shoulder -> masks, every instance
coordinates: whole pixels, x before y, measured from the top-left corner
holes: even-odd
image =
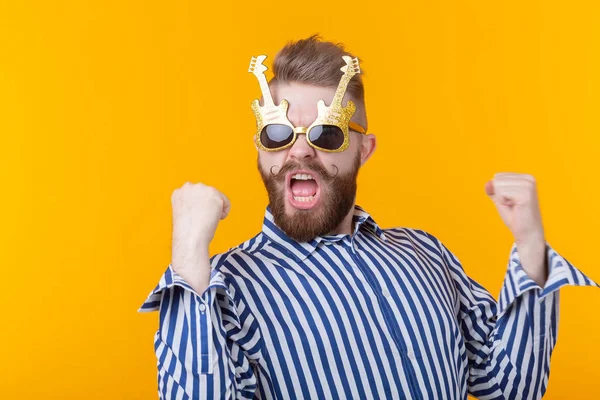
[[[267,241],[262,231],[253,237],[235,246],[228,249],[227,251],[215,254],[210,257],[212,269],[218,268],[222,265],[230,262],[236,258],[241,257],[248,257],[253,258],[265,245]]]
[[[255,269],[260,262],[260,254],[263,248],[266,244],[267,240],[264,234],[261,232],[253,237],[235,246],[228,249],[227,251],[215,254],[210,258],[212,275],[221,274],[226,282],[230,282],[235,280],[242,275],[244,270]]]
[[[384,229],[385,237],[392,243],[398,245],[408,245],[420,250],[435,251],[441,253],[443,245],[439,239],[432,234],[424,230],[420,229],[405,227],[396,227]]]
[[[410,228],[394,228],[389,230],[385,229],[386,237],[400,244],[402,240],[411,245],[416,250],[428,256],[429,258],[434,259],[451,268],[457,268],[462,269],[462,265],[460,260],[440,239],[429,232],[423,230]]]
[[[440,239],[427,231],[419,229],[402,227],[398,228],[384,229],[386,238],[390,245],[402,248],[405,252],[407,250],[417,255],[421,260],[425,259],[436,265],[446,271],[453,271],[462,273],[463,269],[460,261],[456,255],[452,253]]]

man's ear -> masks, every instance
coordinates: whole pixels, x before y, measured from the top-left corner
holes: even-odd
[[[363,136],[362,141],[360,146],[361,162],[361,166],[365,164],[367,160],[371,157],[375,150],[377,145],[376,136],[373,134],[367,134]]]

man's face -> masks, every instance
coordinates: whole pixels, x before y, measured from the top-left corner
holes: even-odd
[[[258,164],[260,172],[268,193],[272,213],[276,224],[290,237],[300,242],[308,241],[319,235],[329,233],[340,225],[353,206],[356,193],[356,179],[361,163],[361,145],[363,138],[361,134],[350,131],[350,145],[344,152],[332,153],[319,151],[309,145],[304,134],[299,134],[295,143],[290,147],[280,151],[270,152],[259,150]],[[308,127],[317,118],[317,102],[322,99],[329,106],[335,93],[335,89],[295,83],[277,83],[271,90],[276,105],[283,99],[287,99],[290,105],[286,116],[294,126]],[[364,117],[361,109],[357,109],[355,116],[352,120],[365,125]]]

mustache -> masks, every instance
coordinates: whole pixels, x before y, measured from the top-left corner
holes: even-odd
[[[271,176],[275,179],[279,181],[284,181],[287,173],[296,170],[308,170],[315,173],[320,177],[322,181],[331,181],[337,177],[339,170],[337,166],[333,165],[335,169],[335,173],[331,173],[323,166],[319,163],[315,161],[311,161],[304,163],[300,163],[293,161],[287,163],[276,172],[274,174],[273,169],[276,165],[271,166],[270,171]]]

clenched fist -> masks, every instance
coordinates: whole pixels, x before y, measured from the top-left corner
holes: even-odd
[[[497,173],[492,180],[486,183],[485,188],[486,194],[492,199],[502,219],[513,235],[523,267],[529,276],[542,287],[547,277],[547,266],[545,256],[545,245],[544,232],[538,199],[536,182],[533,176],[525,174],[511,173]]]
[[[208,285],[210,277],[210,261],[208,247],[214,236],[219,221],[228,215],[230,208],[230,203],[227,197],[216,189],[201,183],[193,184],[187,181],[182,187],[174,190],[171,198],[173,218],[172,267],[180,275],[197,291],[200,295]]]
[[[494,202],[503,221],[513,234],[516,243],[521,244],[544,239],[544,233],[538,201],[536,183],[534,177],[526,174],[508,173],[497,173],[492,180],[486,184],[486,192]]]

